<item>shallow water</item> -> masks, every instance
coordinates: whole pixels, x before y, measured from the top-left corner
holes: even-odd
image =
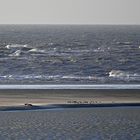
[[[125,140],[140,139],[140,120],[139,122],[140,114],[140,107],[120,107],[116,108],[102,108],[70,109],[59,110],[37,111],[14,112],[0,112],[0,139],[22,139],[24,140],[29,139],[34,140],[38,139],[55,140],[63,140],[67,139],[78,140],[104,140],[109,139],[118,140]]]
[[[3,84],[71,84],[108,84],[112,83],[117,84],[119,83],[124,84],[139,84],[140,82],[140,26],[75,26],[77,25],[70,26],[62,25],[58,26],[44,25],[1,25],[0,28],[0,83]]]

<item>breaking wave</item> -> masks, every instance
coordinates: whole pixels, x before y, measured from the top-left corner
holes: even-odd
[[[127,80],[140,80],[140,74],[129,72],[127,72],[119,70],[113,70],[109,72],[109,77],[113,78],[117,78]]]
[[[61,75],[2,75],[1,74],[0,79],[75,79],[79,80],[77,79],[82,80],[94,80],[98,79],[98,77],[90,76],[76,76],[72,75],[74,76],[68,75],[63,76]]]
[[[21,52],[21,50],[18,50],[13,53],[8,55],[14,57],[20,56]]]
[[[117,45],[132,45],[132,42],[127,41],[125,42],[116,42]]]
[[[85,81],[90,82],[96,83],[96,82],[100,83],[104,83],[106,81],[105,77],[101,77],[87,76],[76,76],[64,75],[66,76],[60,75],[2,75],[4,76],[0,76],[0,84],[2,81],[2,83],[6,82],[7,84],[7,80],[10,84],[12,82],[13,84],[14,80],[16,82],[18,81],[23,83],[25,82],[26,84],[28,80],[29,83],[33,83],[38,81],[41,82],[49,82],[47,83],[51,82],[60,83],[65,81],[65,83],[72,83],[69,81],[72,81],[76,83],[77,81],[81,81],[83,84]]]
[[[8,80],[8,81],[12,80],[21,81],[27,80],[35,82],[36,80],[48,82],[50,81],[54,82],[53,81],[57,82],[56,81],[60,82],[61,81],[87,81],[95,83],[97,82],[98,83],[102,83],[111,82],[112,84],[111,79],[113,78],[123,81],[129,82],[132,81],[140,81],[140,75],[135,76],[137,75],[133,74],[135,75],[129,75],[129,76],[125,74],[116,74],[115,76],[109,75],[109,77],[105,77],[89,76],[85,76],[69,75],[1,75],[0,78],[0,82],[4,80]]]
[[[36,48],[34,48],[30,50],[27,52],[32,52],[41,53],[45,53],[47,51]]]
[[[93,49],[84,49],[70,48],[58,49],[54,46],[50,48],[43,46],[45,47],[34,47],[30,45],[26,44],[9,44],[11,45],[6,45],[5,48],[6,50],[5,51],[7,54],[7,56],[13,57],[17,57],[22,55],[22,56],[26,55],[37,56],[46,56],[44,55],[53,56],[62,56],[62,57],[74,55],[76,56],[80,56],[92,53],[104,53],[106,49],[101,48],[102,47],[100,47]],[[110,49],[108,48],[107,48],[108,51]],[[6,54],[4,55],[6,56]]]
[[[10,49],[15,48],[19,48],[17,49],[22,48],[27,48],[31,47],[27,44],[22,45],[24,44],[8,44],[10,45],[6,45],[5,48]]]

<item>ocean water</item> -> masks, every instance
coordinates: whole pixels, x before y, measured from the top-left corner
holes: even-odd
[[[140,26],[128,26],[94,25],[0,25],[0,84],[91,84],[140,84]]]
[[[88,108],[66,109],[62,110],[34,111],[30,111],[8,112],[0,112],[0,138],[3,140],[9,140],[14,139],[18,140],[20,139],[25,140],[29,139],[34,140],[68,140],[66,139],[73,140],[129,140],[140,140],[140,120],[139,122],[140,114],[140,108],[126,107],[122,108]]]

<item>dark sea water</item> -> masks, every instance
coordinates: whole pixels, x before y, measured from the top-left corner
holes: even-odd
[[[41,111],[30,111],[4,112],[0,112],[0,136],[1,140],[29,140],[27,139],[34,140],[140,140],[140,120],[139,122],[140,115],[140,108],[126,107],[123,108],[84,108],[55,110]]]
[[[57,26],[51,25],[0,25],[0,84],[68,84],[140,84],[140,26],[113,26],[109,25],[103,26],[90,26],[82,25],[84,26],[76,25],[71,26],[69,25],[61,25]]]

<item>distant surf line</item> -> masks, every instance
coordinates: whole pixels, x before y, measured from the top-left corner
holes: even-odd
[[[87,84],[88,85],[83,85],[83,84],[81,85],[77,84],[79,85],[65,84],[58,85],[60,84],[56,84],[54,85],[0,85],[0,90],[5,89],[140,89],[140,84],[105,84],[89,85]]]

